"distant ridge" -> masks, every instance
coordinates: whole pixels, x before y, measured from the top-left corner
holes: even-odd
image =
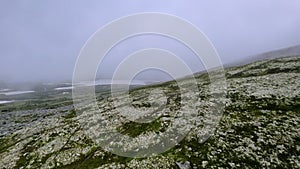
[[[247,57],[246,59],[236,61],[236,62],[229,64],[223,66],[225,67],[238,66],[243,65],[257,61],[264,60],[273,59],[282,57],[295,56],[300,55],[300,45],[297,45],[289,47],[283,48],[282,48],[275,50],[267,52],[266,52],[259,54]]]
[[[281,57],[292,56],[300,55],[300,45],[298,45],[294,46],[285,48],[278,49],[273,51],[267,52],[260,54],[252,56],[257,60],[266,59],[273,59]]]

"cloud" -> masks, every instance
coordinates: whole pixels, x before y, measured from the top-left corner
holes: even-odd
[[[98,29],[109,22],[122,16],[140,12],[160,12],[169,13],[184,18],[199,27],[208,37],[213,43],[218,51],[223,62],[227,63],[243,57],[266,51],[298,44],[300,43],[300,35],[298,31],[300,27],[300,2],[295,0],[288,1],[280,0],[275,1],[267,0],[264,1],[258,0],[242,2],[230,0],[226,1],[199,1],[195,0],[191,1],[133,1],[129,0],[115,1],[54,1],[36,1],[30,0],[26,1],[0,1],[0,80],[11,81],[52,81],[71,80],[75,62],[81,48],[89,37]],[[190,64],[194,63],[193,59],[189,59],[189,54],[183,47],[181,51],[178,51],[178,45],[170,46],[164,44],[161,46],[182,54],[182,57],[187,60]],[[136,41],[129,42],[123,51],[127,52],[137,48],[141,42],[138,38]],[[111,73],[110,65],[115,65],[117,61],[112,59],[104,68],[107,74]],[[154,45],[157,39],[144,44]]]

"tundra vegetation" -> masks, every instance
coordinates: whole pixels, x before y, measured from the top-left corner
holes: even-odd
[[[229,168],[300,168],[300,132],[299,128],[300,118],[300,56],[295,56],[259,61],[250,64],[225,69],[227,86],[226,98],[218,100],[224,104],[225,108],[218,124],[210,137],[205,141],[201,140],[203,132],[210,129],[203,127],[205,120],[195,119],[196,123],[183,140],[174,147],[163,153],[144,158],[133,158],[119,156],[106,151],[87,135],[81,124],[82,113],[91,111],[87,105],[85,110],[79,112],[74,109],[71,93],[62,94],[58,91],[50,97],[41,90],[38,97],[33,99],[4,104],[0,104],[0,168],[96,168]],[[124,120],[119,123],[112,123],[118,132],[133,137],[144,139],[146,145],[147,137],[164,132],[170,126],[183,103],[179,88],[175,80],[165,83],[130,89],[130,95],[132,99],[131,106],[143,111],[151,108],[152,100],[147,97],[151,91],[161,90],[167,98],[166,107],[158,118],[148,123],[141,123]],[[210,80],[207,73],[195,74],[198,90],[193,93],[199,98],[194,111],[200,116],[204,116],[212,111],[216,100],[211,99],[209,90]],[[106,121],[110,122],[116,119],[116,109],[109,92],[103,90],[97,93],[97,103],[102,114],[106,115]],[[182,80],[187,86],[190,82],[188,77]],[[155,100],[160,101],[159,97]]]

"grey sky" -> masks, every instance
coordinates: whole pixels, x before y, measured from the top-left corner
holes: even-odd
[[[192,0],[188,1],[182,0],[159,0],[155,1],[119,0],[100,1],[46,0],[42,1],[36,0],[1,0],[0,6],[0,81],[25,81],[44,80],[48,81],[71,80],[76,59],[81,48],[89,37],[98,29],[111,21],[123,16],[141,12],[160,12],[172,14],[190,21],[205,33],[215,46],[223,62],[227,63],[243,57],[279,48],[300,44],[300,0],[261,0],[241,1],[235,0],[218,1],[214,0],[206,1]],[[167,49],[181,56],[191,65],[192,69],[197,69],[198,64],[189,58],[191,53],[179,44],[169,39],[155,36],[146,36],[133,38],[121,44],[109,53],[106,60],[101,68],[108,76],[113,65],[135,50],[148,47],[159,47]],[[115,59],[108,59],[117,55]],[[156,42],[160,41],[161,46]]]

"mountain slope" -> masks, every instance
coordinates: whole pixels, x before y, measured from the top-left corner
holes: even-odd
[[[123,157],[107,152],[88,135],[81,124],[85,121],[89,121],[98,117],[96,112],[90,109],[88,103],[82,112],[77,112],[70,106],[63,104],[57,107],[58,102],[54,99],[46,101],[49,107],[43,109],[34,102],[14,103],[0,106],[1,132],[7,129],[11,130],[0,139],[0,168],[133,168],[216,168],[220,167],[231,168],[300,168],[300,132],[299,128],[300,120],[300,56],[295,56],[259,61],[246,65],[226,69],[227,95],[223,100],[215,100],[210,96],[209,87],[211,83],[207,74],[202,74],[195,76],[199,91],[194,91],[193,95],[198,97],[198,101],[194,103],[198,109],[190,109],[198,115],[195,121],[195,125],[188,134],[179,144],[160,155],[143,158],[137,158]],[[190,102],[182,97],[178,87],[174,81],[132,90],[130,94],[133,100],[130,104],[143,112],[151,107],[151,102],[156,101],[160,102],[166,97],[167,103],[166,107],[156,119],[149,123],[142,123],[132,122],[123,118],[119,118],[116,108],[126,108],[126,104],[113,105],[111,97],[98,98],[98,104],[104,119],[96,122],[109,124],[119,132],[132,137],[140,137],[146,146],[151,140],[146,138],[157,133],[165,132],[171,125],[173,120],[177,118],[176,113],[180,113],[180,107]],[[213,117],[215,112],[214,106],[218,101],[225,104],[224,112],[215,130],[204,126],[213,122],[201,117]],[[149,99],[147,95],[154,90],[155,99]],[[213,134],[206,140],[202,140],[204,135],[209,132]],[[181,80],[188,86],[190,82],[188,78]],[[11,108],[17,106],[23,107],[19,111]],[[158,94],[157,90],[164,91],[165,96]],[[119,96],[118,100],[123,100],[124,96]]]

